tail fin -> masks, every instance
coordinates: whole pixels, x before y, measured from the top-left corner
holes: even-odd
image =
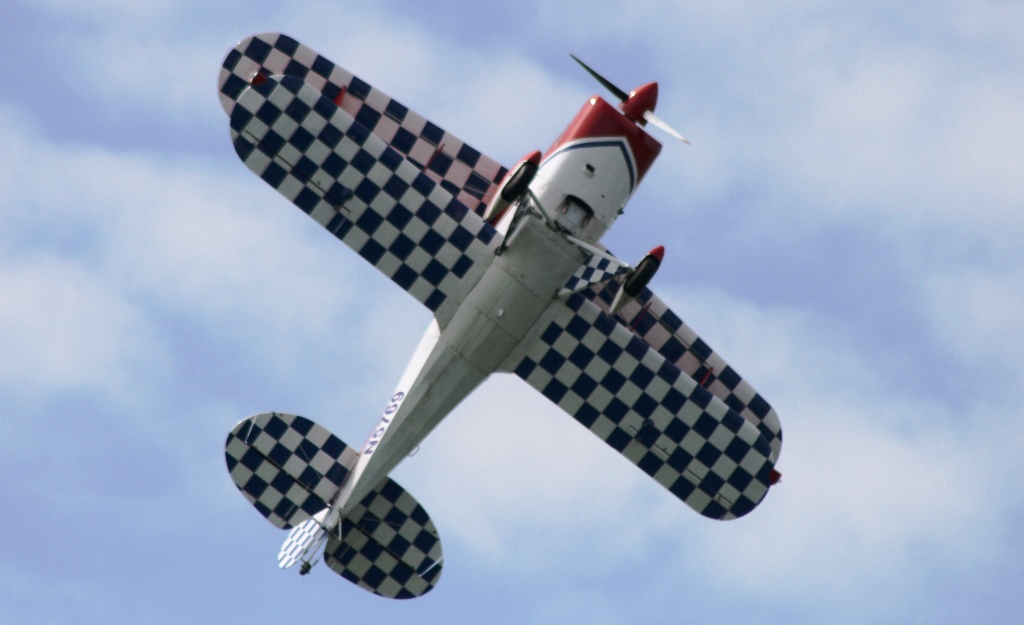
[[[358,453],[324,428],[300,416],[278,413],[263,413],[241,421],[228,435],[225,448],[227,467],[237,487],[261,514],[277,527],[291,530],[278,556],[279,567],[286,568],[303,561],[302,573],[308,572],[313,560],[308,554],[315,553],[326,538],[324,559],[330,568],[346,579],[380,596],[391,598],[413,598],[429,592],[439,580],[443,555],[437,530],[422,506],[392,479],[386,478],[361,500],[359,504],[334,527],[324,527],[329,508],[359,458]]]

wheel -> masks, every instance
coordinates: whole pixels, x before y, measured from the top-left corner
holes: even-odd
[[[501,190],[501,198],[507,202],[510,202],[521,196],[527,189],[537,171],[537,166],[532,163],[527,161],[520,166]]]

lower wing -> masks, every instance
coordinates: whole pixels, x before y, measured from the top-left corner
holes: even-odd
[[[715,519],[730,519],[746,515],[765,497],[773,479],[773,450],[760,430],[628,328],[607,315],[583,293],[575,293],[564,299],[555,299],[539,321],[523,358],[510,369],[700,514]]]
[[[654,293],[646,288],[636,298],[616,312],[614,319],[632,331],[640,339],[737,413],[756,427],[772,449],[771,460],[777,463],[782,444],[782,428],[778,415],[772,407],[721,355],[716,352]],[[620,286],[619,281],[610,280],[582,292],[585,296],[606,314]]]

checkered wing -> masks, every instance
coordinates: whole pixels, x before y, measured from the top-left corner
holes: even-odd
[[[301,416],[278,413],[262,413],[239,422],[226,438],[225,451],[227,467],[236,486],[255,508],[276,527],[286,529],[303,522],[328,506],[358,458],[358,451],[348,446],[324,428]]]
[[[435,313],[442,329],[491,261],[502,236],[414,164],[309,85],[292,76],[269,78],[242,91],[232,112],[231,127],[236,132],[235,149],[247,167]]]
[[[425,511],[402,487],[389,478],[364,498],[342,523],[340,539],[332,535],[329,539],[324,554],[324,559],[330,568],[348,580],[380,596],[403,599],[421,596],[433,588],[440,576],[443,556],[437,530]]]
[[[331,101],[337,103],[363,126],[416,165],[467,207],[481,214],[507,172],[506,168],[443,129],[291,37],[277,33],[265,33],[242,40],[226,57],[220,74],[219,85],[221,103],[230,117],[238,96],[257,74],[294,76],[309,84]]]
[[[752,425],[627,328],[605,314],[581,293],[554,301],[537,324],[538,335],[513,371],[700,514],[715,519],[730,519],[748,514],[763,498],[769,489],[772,466],[770,445]]]
[[[559,295],[562,296],[581,291],[589,287],[606,281],[616,276],[626,273],[629,269],[628,265],[619,260],[591,254],[577,270],[562,289]]]
[[[771,457],[773,463],[778,461],[782,443],[781,423],[775,411],[761,395],[655,294],[645,288],[634,300],[621,308],[614,317],[617,321],[633,331],[641,340],[748,421],[756,426],[773,451]],[[602,311],[607,312],[620,285],[618,281],[609,281],[582,293]]]

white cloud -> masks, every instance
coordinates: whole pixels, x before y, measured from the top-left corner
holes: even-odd
[[[51,38],[50,46],[59,56],[63,70],[60,80],[78,89],[77,95],[134,118],[155,113],[179,124],[195,124],[195,119],[216,110],[216,83],[220,62],[235,41],[210,36],[218,22],[233,14],[242,25],[254,18],[244,13],[245,3],[234,1],[217,3],[122,0],[99,0],[95,2],[68,2],[64,0],[46,0],[29,3],[32,9],[49,14],[63,24],[88,24],[86,28]],[[192,14],[198,9],[204,13],[204,19],[197,20]]]
[[[741,584],[748,592],[797,598],[809,588],[817,587],[827,601],[853,601],[894,586],[911,595],[920,595],[928,566],[939,560],[948,566],[978,568],[992,556],[1001,527],[995,519],[1005,512],[1002,496],[1014,484],[992,478],[1000,469],[990,461],[992,440],[979,446],[946,429],[908,434],[865,417],[864,411],[896,416],[897,410],[883,402],[852,405],[826,400],[811,401],[787,414],[788,446],[782,465],[784,477],[757,520],[749,524],[737,523],[708,534],[701,543],[706,560],[719,562],[714,573],[728,583]],[[764,586],[764,570],[772,570],[772,585]],[[946,415],[930,414],[935,423]]]
[[[786,440],[780,464],[784,480],[750,517],[699,532],[699,561],[720,580],[770,601],[799,602],[822,614],[836,605],[858,606],[858,615],[871,596],[880,615],[894,606],[899,610],[928,593],[930,570],[936,565],[967,570],[984,569],[998,551],[1003,519],[1018,510],[1020,487],[1013,478],[1022,434],[1019,416],[987,398],[965,415],[936,399],[912,395],[880,376],[887,370],[876,365],[879,357],[860,351],[840,334],[820,331],[820,321],[803,311],[761,310],[719,294],[691,290],[669,298],[687,303],[675,307],[772,402],[782,419]]]
[[[167,36],[158,32],[142,35],[131,28],[96,35],[94,39],[82,43],[74,58],[79,65],[77,76],[93,97],[100,94],[112,107],[137,111],[142,106],[150,113],[159,113],[180,124],[194,123],[196,116],[212,113],[217,107],[216,82],[220,64],[233,42],[213,40],[200,34],[188,39]],[[111,58],[118,58],[119,62],[112,64],[106,61]]]
[[[41,256],[9,260],[0,265],[0,291],[5,294],[0,303],[0,380],[7,389],[21,393],[40,384],[47,389],[99,389],[111,396],[119,396],[129,392],[138,366],[163,368],[165,355],[149,321],[110,284],[73,263],[53,257]]]
[[[441,532],[454,534],[474,547],[477,553],[495,562],[513,561],[529,570],[545,569],[555,562],[566,562],[569,553],[592,558],[585,545],[602,537],[608,544],[604,552],[629,559],[636,543],[617,532],[622,526],[636,520],[636,503],[659,486],[641,484],[647,477],[526,384],[509,373],[493,376],[471,395],[423,445],[421,450],[397,475],[402,476],[415,465],[425,472],[416,477],[425,494],[414,493],[441,524]]]
[[[227,320],[243,316],[268,328],[320,336],[338,330],[337,310],[359,300],[359,283],[338,242],[292,208],[241,166],[193,160],[189,162],[147,154],[123,154],[100,148],[49,143],[29,130],[13,130],[12,123],[10,140],[21,144],[23,149],[0,160],[11,174],[4,192],[15,225],[28,236],[14,241],[16,246],[43,248],[57,255],[81,256],[81,262],[132,292],[177,310]],[[46,178],[31,174],[39,171],[51,172]]]
[[[948,18],[952,30],[961,37],[979,46],[982,51],[992,54],[1001,61],[1011,61],[1019,56],[1024,44],[1021,40],[1019,26],[1024,20],[1024,8],[1017,4],[998,0],[990,0],[964,5],[955,2],[947,3],[944,7],[943,16]],[[1004,55],[1008,51],[1012,54]]]
[[[1024,137],[1024,91],[1012,88],[1001,76],[972,76],[946,70],[947,59],[929,50],[867,50],[854,60],[848,74],[807,76],[808,83],[797,87],[807,93],[809,106],[777,135],[779,147],[774,169],[792,191],[806,194],[808,204],[815,203],[817,210],[802,219],[859,220],[868,218],[897,229],[908,222],[954,225],[979,234],[1008,227],[1020,229],[1014,211],[1024,198],[1015,180],[1024,163],[1020,142]],[[840,212],[830,215],[822,206]]]
[[[164,19],[176,9],[182,3],[169,0],[142,1],[138,0],[93,0],[89,2],[75,2],[71,0],[34,0],[30,2],[22,2],[30,5],[34,8],[46,11],[54,15],[83,17],[99,20],[117,20],[149,22],[158,19]]]
[[[1024,365],[1020,362],[1021,348],[1024,344],[1024,327],[1020,324],[1024,314],[1024,267],[1012,267],[1000,272],[969,268],[955,269],[931,275],[923,286],[936,342],[950,350],[957,358],[991,371],[992,391],[998,397],[1009,397],[1014,394],[1001,390],[1007,384],[1015,388],[1024,378]]]
[[[667,2],[656,0],[631,1],[627,0],[603,0],[595,2],[588,2],[581,0],[570,0],[565,2],[555,3],[537,2],[538,15],[537,20],[546,29],[568,39],[568,43],[614,39],[630,39],[640,36],[666,17]]]

